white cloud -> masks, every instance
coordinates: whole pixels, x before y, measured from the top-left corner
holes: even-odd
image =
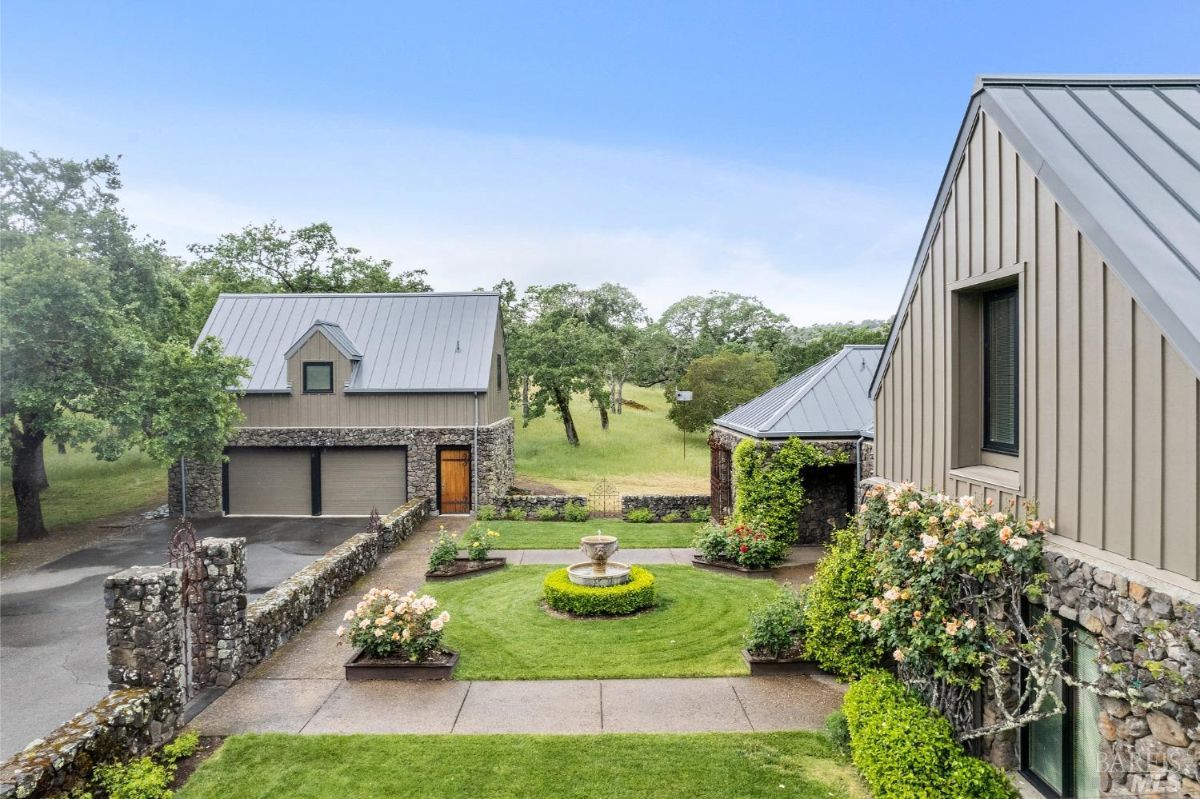
[[[182,254],[188,244],[273,218],[288,226],[328,220],[341,240],[405,268],[426,267],[437,289],[470,289],[510,277],[520,285],[567,280],[590,286],[608,280],[630,285],[655,313],[685,294],[724,290],[753,294],[799,323],[889,316],[895,310],[928,207],[926,198],[906,197],[886,186],[862,185],[753,164],[711,160],[688,153],[409,127],[384,127],[352,120],[299,118],[267,114],[214,126],[215,117],[194,112],[159,114],[152,134],[136,131],[136,120],[120,128],[106,127],[103,120],[75,120],[69,132],[58,124],[47,137],[57,143],[70,134],[69,154],[124,151],[125,206],[138,227]],[[26,126],[19,139],[29,139],[35,132]]]

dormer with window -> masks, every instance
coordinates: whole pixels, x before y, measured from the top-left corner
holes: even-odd
[[[355,372],[361,363],[362,355],[339,325],[324,321],[317,321],[298,339],[285,354],[290,392],[294,395],[334,395],[343,393],[346,387],[351,384]]]

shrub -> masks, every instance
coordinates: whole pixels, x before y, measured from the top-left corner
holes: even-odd
[[[661,516],[661,521],[665,523],[675,523],[679,522],[683,519],[683,515],[677,511],[671,511]]]
[[[692,509],[689,514],[691,521],[697,523],[702,523],[710,521],[711,517],[711,511],[709,507],[705,506],[699,506]]]
[[[566,521],[573,522],[582,522],[587,521],[590,517],[590,512],[586,505],[573,501],[571,501],[564,506],[563,515]]]
[[[794,654],[798,646],[802,644],[803,629],[804,595],[784,586],[772,601],[750,613],[749,629],[745,636],[747,648],[752,654],[779,659]]]
[[[848,756],[850,752],[850,734],[845,714],[840,709],[834,711],[827,716],[824,723],[826,732],[831,741],[841,754]]]
[[[559,515],[557,510],[552,507],[541,507],[536,512],[537,519],[541,521],[553,521],[557,519]]]
[[[500,512],[495,505],[486,504],[479,507],[476,514],[476,518],[480,521],[493,521],[500,518]]]
[[[174,774],[174,767],[155,762],[151,757],[145,756],[126,763],[117,763],[99,766],[95,769],[93,780],[96,786],[101,788],[110,799],[171,799],[173,793],[170,788]]]
[[[734,563],[745,568],[767,568],[782,561],[787,551],[787,543],[769,538],[766,534],[755,531],[745,524],[729,528],[710,522],[698,531],[692,545],[704,559],[711,561],[724,561]]]
[[[509,508],[504,517],[511,521],[522,521],[526,520],[527,515],[525,510],[519,507]]]
[[[778,450],[767,443],[744,438],[736,447],[733,455],[736,491],[734,518],[741,522],[751,523],[771,537],[790,543],[796,539],[801,511],[807,504],[803,479],[805,470],[812,467],[828,466],[848,462],[846,452],[830,454],[798,438],[789,438]]]
[[[455,535],[448,532],[443,525],[439,530],[439,536],[435,541],[429,557],[427,570],[431,572],[443,571],[453,565],[458,554],[459,545]]]
[[[625,521],[635,523],[649,523],[654,521],[655,516],[652,510],[647,507],[631,508],[625,515]]]
[[[199,746],[199,734],[194,731],[190,731],[180,735],[171,742],[163,746],[159,754],[161,760],[168,764],[174,764],[193,755]]]
[[[556,610],[582,616],[609,615],[626,615],[655,605],[655,579],[652,573],[642,567],[632,566],[631,571],[631,581],[622,585],[600,588],[580,586],[571,582],[565,568],[551,572],[544,580],[544,595],[547,605]]]
[[[1003,773],[989,764],[969,756],[956,741],[949,721],[923,703],[892,676],[883,671],[874,671],[852,684],[845,697],[843,708],[849,732],[852,761],[861,773],[877,799],[921,799],[939,797],[971,797],[975,799],[1015,799],[1018,795]]]
[[[411,591],[404,595],[389,589],[372,588],[352,611],[348,611],[344,618],[345,625],[337,627],[337,637],[342,638],[349,634],[350,641],[372,656],[383,658],[399,656],[414,662],[420,661],[439,648],[444,626],[451,617],[444,611],[435,615],[438,605],[434,598],[427,595],[418,597]]]
[[[829,551],[818,564],[814,578],[807,593],[804,615],[806,653],[824,669],[846,678],[852,678],[878,666],[882,656],[882,647],[868,635],[870,629],[855,622],[851,616],[871,596],[873,589],[871,561],[856,530],[844,529],[834,533]]]
[[[501,535],[492,529],[486,529],[481,525],[476,524],[471,526],[463,536],[463,546],[471,560],[479,562],[487,560],[494,540]]]

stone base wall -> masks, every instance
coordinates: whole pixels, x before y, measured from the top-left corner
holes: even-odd
[[[1200,796],[1200,608],[1200,596],[1169,585],[1133,575],[1107,563],[1090,562],[1080,552],[1060,550],[1051,543],[1046,548],[1045,563],[1049,579],[1045,595],[1046,607],[1062,618],[1077,622],[1099,638],[1110,659],[1125,664],[1149,701],[1159,705],[1152,708],[1140,707],[1121,699],[1102,697],[1098,723],[1101,739],[1101,789],[1105,796]],[[1162,663],[1163,676],[1157,678],[1143,665],[1148,659]],[[1147,628],[1164,629],[1165,633],[1147,638]]]
[[[431,502],[423,497],[411,501],[394,513],[382,519],[379,532],[368,531],[354,535],[305,568],[283,581],[245,609],[245,631],[240,659],[244,672],[263,660],[297,633],[310,621],[324,611],[360,578],[376,566],[380,556],[405,538],[431,515]]]
[[[144,688],[115,690],[55,730],[45,738],[0,765],[0,797],[38,797],[69,791],[89,778],[95,765],[140,756],[174,737],[179,707],[159,690]]]
[[[679,521],[686,522],[691,521],[691,513],[698,508],[707,509],[710,503],[710,495],[622,495],[621,500],[621,512],[623,517],[636,508],[649,508],[654,515],[654,521],[661,521],[663,516],[672,513],[680,514]]]
[[[241,428],[229,446],[281,447],[372,446],[403,446],[407,450],[408,496],[437,497],[437,450],[439,446],[474,446],[476,428],[465,426],[457,427],[299,428]],[[504,499],[515,478],[514,424],[510,417],[478,429],[478,466],[474,478],[479,504],[493,504]],[[222,466],[189,462],[187,470],[188,498],[188,514],[197,518],[220,515],[222,511]],[[172,515],[180,515],[182,509],[179,482],[179,468],[176,463],[168,472],[168,503]]]

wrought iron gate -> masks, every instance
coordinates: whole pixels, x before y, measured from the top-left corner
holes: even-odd
[[[606,478],[595,485],[589,495],[588,502],[589,509],[593,517],[621,517],[620,495],[615,486],[609,483]]]

